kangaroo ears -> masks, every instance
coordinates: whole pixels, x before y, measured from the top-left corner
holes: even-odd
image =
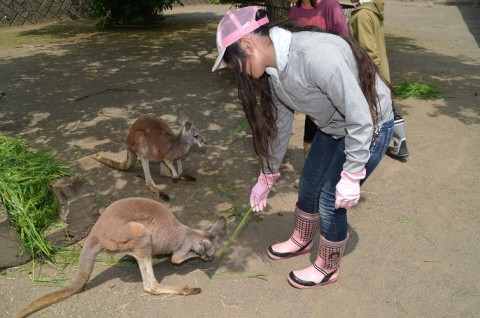
[[[194,128],[193,123],[191,121],[187,121],[182,127],[181,129],[181,133],[184,138],[188,138],[192,132],[192,131]]]
[[[191,121],[186,121],[188,122],[184,123],[184,128],[186,131],[190,131],[193,127],[193,122]]]
[[[177,123],[183,126],[184,125],[189,121],[189,119],[184,110],[182,109],[184,108],[179,108],[177,111]]]
[[[220,217],[212,227],[209,232],[214,237],[224,229],[226,225],[226,218],[222,216],[223,217]]]

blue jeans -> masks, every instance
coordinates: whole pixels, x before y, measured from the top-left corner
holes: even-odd
[[[344,240],[347,236],[347,212],[345,208],[335,209],[335,200],[336,186],[340,179],[340,175],[343,169],[343,165],[346,160],[345,151],[345,138],[335,139],[328,135],[318,130],[314,138],[301,174],[298,193],[298,208],[307,213],[320,213],[320,233],[326,239],[333,242],[338,242]],[[382,124],[376,137],[372,140],[370,148],[370,158],[366,165],[366,177],[361,182],[362,185],[378,165],[386,152],[393,134],[393,129],[394,121],[392,120]]]

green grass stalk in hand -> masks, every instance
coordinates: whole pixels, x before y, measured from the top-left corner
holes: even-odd
[[[241,221],[232,235],[229,239],[227,243],[221,251],[218,257],[217,258],[217,264],[220,263],[220,262],[223,257],[228,251],[233,243],[236,239],[243,228],[246,224],[246,222],[254,207],[251,207],[246,213],[242,220]]]

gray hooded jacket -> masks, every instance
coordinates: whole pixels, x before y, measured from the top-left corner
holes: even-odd
[[[276,68],[269,67],[266,71],[270,76],[270,84],[274,94],[273,98],[277,111],[277,123],[278,131],[277,138],[270,144],[274,158],[270,163],[271,171],[264,167],[265,171],[278,172],[282,160],[286,152],[292,129],[294,110],[310,116],[320,130],[334,138],[345,138],[345,147],[346,161],[343,168],[347,172],[357,173],[361,171],[369,159],[370,153],[369,149],[374,131],[368,104],[360,88],[357,64],[349,44],[340,37],[328,33],[312,32],[302,32],[292,33],[279,27],[275,27],[270,30],[270,36],[274,46],[277,64]],[[389,89],[377,75],[376,84],[379,100],[379,112],[378,125],[393,119],[391,93]]]

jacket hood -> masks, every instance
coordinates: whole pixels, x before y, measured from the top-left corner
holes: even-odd
[[[384,21],[384,7],[385,5],[383,0],[376,0],[368,2],[364,2],[359,6],[357,8],[353,13],[357,10],[369,10],[373,12],[379,17],[380,21]]]

